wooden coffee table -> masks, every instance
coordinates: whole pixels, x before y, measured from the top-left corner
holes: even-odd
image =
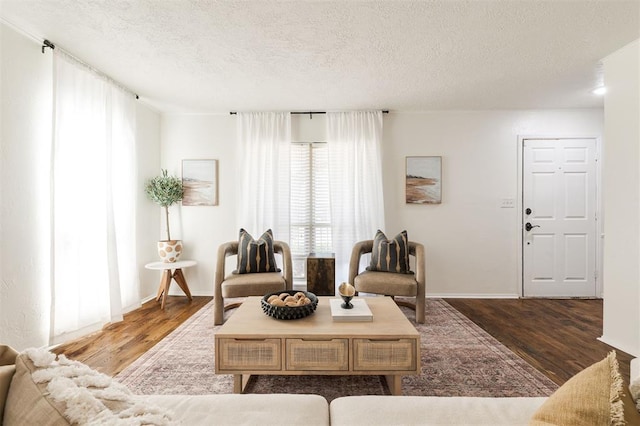
[[[277,320],[264,314],[261,307],[261,297],[249,297],[226,322],[215,335],[215,373],[220,374],[234,374],[234,393],[242,393],[251,375],[384,375],[392,395],[402,395],[401,380],[403,375],[415,375],[420,373],[420,335],[390,297],[377,297],[365,298],[373,316],[373,322],[335,322],[331,317],[329,300],[333,297],[319,297],[318,309],[310,316],[295,320]]]

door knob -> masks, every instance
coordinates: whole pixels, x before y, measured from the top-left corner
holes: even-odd
[[[540,227],[539,225],[533,225],[529,222],[528,221],[525,225],[526,232],[527,231],[531,231],[533,228]]]

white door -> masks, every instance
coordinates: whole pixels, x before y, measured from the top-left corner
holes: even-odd
[[[523,217],[522,221],[523,243],[523,293],[525,297],[596,297],[596,143],[595,139],[523,139]]]

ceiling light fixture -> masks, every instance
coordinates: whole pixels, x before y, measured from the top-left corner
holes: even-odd
[[[592,89],[592,93],[596,95],[603,95],[605,94],[607,90],[606,87],[602,86],[597,88],[593,90]]]

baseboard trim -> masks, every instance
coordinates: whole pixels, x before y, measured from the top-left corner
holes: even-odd
[[[634,352],[633,348],[629,347],[628,348],[626,344],[623,344],[607,337],[604,335],[596,339],[610,346],[626,353],[632,356],[636,356],[639,355]]]
[[[143,304],[150,301],[155,299],[156,296],[152,295],[145,297],[141,300],[141,304]]]
[[[194,291],[190,289],[191,295],[194,296],[201,297],[199,296],[213,297],[213,292],[211,291]],[[170,290],[169,292],[169,296],[181,296],[186,297],[185,293],[183,292],[179,289],[174,289],[176,290]],[[151,296],[151,298],[155,298],[157,296]]]
[[[623,343],[619,342],[618,342],[605,336],[606,335],[601,335],[603,336],[598,337],[598,340],[610,346],[628,354],[632,356],[636,356],[634,349]]]
[[[464,294],[456,293],[428,293],[425,298],[457,298],[480,299],[517,299],[521,297],[517,294],[480,294],[462,293]],[[210,292],[192,292],[192,296],[206,296],[211,297],[214,295]],[[180,290],[172,291],[170,289],[169,296],[185,296]],[[152,295],[147,297],[142,300],[142,304],[155,298],[156,297]],[[293,288],[297,290],[304,290],[307,288]]]
[[[457,293],[453,294],[449,293],[430,293],[425,297],[430,298],[455,298],[478,299],[518,299],[520,295],[514,294],[463,294]]]

